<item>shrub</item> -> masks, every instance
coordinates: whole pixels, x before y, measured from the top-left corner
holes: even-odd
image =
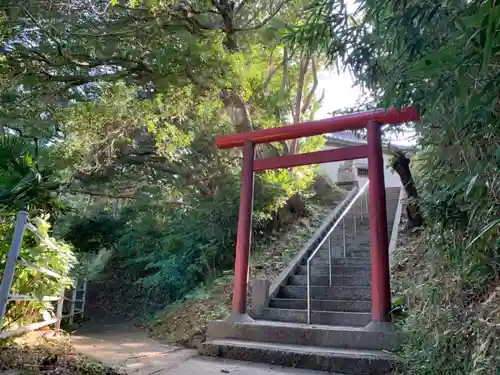
[[[111,277],[119,276],[116,280],[116,288],[120,288],[132,300],[140,296],[151,304],[163,306],[173,301],[180,299],[188,292],[201,283],[207,283],[219,276],[225,270],[233,268],[240,195],[240,178],[236,175],[228,175],[213,195],[197,197],[188,201],[172,202],[171,194],[158,194],[151,197],[136,199],[123,209],[119,219],[110,219],[108,215],[99,214],[89,219],[78,220],[74,226],[70,227],[65,238],[71,240],[85,252],[101,249],[114,249],[108,268]],[[281,219],[277,214],[278,210],[286,205],[289,198],[310,185],[314,174],[312,168],[304,168],[299,178],[287,171],[271,172],[256,175],[254,193],[253,235],[258,236],[277,228],[276,222]],[[128,284],[133,283],[135,287],[122,288],[125,279]],[[105,237],[101,235],[108,228],[113,228]],[[112,294],[122,293],[115,290]],[[86,236],[77,236],[85,232]]]

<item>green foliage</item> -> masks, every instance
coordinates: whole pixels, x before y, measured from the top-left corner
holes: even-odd
[[[64,209],[61,203],[57,198],[57,189],[59,185],[52,172],[47,169],[41,169],[38,164],[34,154],[34,148],[32,144],[18,137],[4,134],[0,134],[0,210],[14,211],[15,210],[28,209],[35,213],[40,212],[56,214]]]
[[[79,253],[90,253],[94,254],[103,249],[111,249],[117,240],[119,235],[119,231],[123,228],[123,222],[112,218],[109,214],[103,212],[103,214],[91,217],[76,217],[64,235],[65,240],[71,242],[74,247],[77,248]]]
[[[21,294],[36,297],[39,301],[8,303],[6,317],[2,323],[2,330],[39,321],[43,312],[50,311],[54,317],[53,302],[43,302],[42,297],[47,296],[59,296],[63,287],[71,285],[72,281],[67,277],[70,271],[76,263],[76,259],[70,246],[61,241],[55,241],[60,251],[56,251],[30,232],[26,230],[20,256],[36,266],[51,269],[64,277],[58,279],[42,274],[28,267],[17,266],[11,291],[12,294]],[[4,270],[14,230],[14,220],[10,217],[4,217],[0,223],[0,279]],[[40,217],[37,221],[37,226],[40,233],[47,238],[51,225]]]
[[[58,177],[58,192],[72,210],[55,223],[56,231],[77,247],[82,263],[82,272],[93,272],[109,263],[126,281],[130,290],[137,288],[142,296],[157,295],[163,306],[170,300],[177,299],[202,281],[210,280],[232,266],[239,196],[240,150],[217,151],[214,140],[217,135],[281,126],[292,118],[309,119],[320,106],[315,96],[320,58],[291,53],[281,42],[286,26],[297,21],[305,1],[244,1],[235,9],[228,1],[153,1],[113,2],[101,15],[87,3],[68,3],[67,7],[55,7],[44,0],[35,0],[21,6],[14,0],[3,3],[4,16],[0,31],[6,48],[0,52],[0,68],[3,74],[0,80],[0,128],[44,152],[44,166]],[[255,186],[255,231],[262,231],[277,225],[278,210],[282,209],[290,198],[311,184],[316,169],[302,167],[293,171],[268,172],[258,176]],[[257,147],[258,158],[292,153],[291,142]],[[303,151],[315,151],[322,146],[322,139],[318,137],[298,142]]]
[[[76,220],[67,232],[65,239],[71,241],[81,252],[95,252],[101,249],[113,249],[111,263],[120,267],[120,272],[126,275],[128,281],[137,284],[132,294],[144,296],[147,303],[164,305],[181,298],[188,292],[201,283],[208,283],[233,267],[239,204],[239,177],[227,176],[224,183],[213,196],[199,199],[189,205],[178,202],[174,204],[161,198],[154,201],[142,198],[135,201],[124,208],[117,219],[101,215],[83,220]],[[269,173],[256,176],[253,230],[257,236],[274,228],[272,224],[277,210],[284,206],[290,196],[294,195],[301,189],[310,185],[312,180],[305,174],[301,179],[297,179],[287,171],[277,173]]]
[[[46,167],[40,167],[35,148],[31,142],[13,135],[0,134],[0,279],[3,274],[14,230],[15,216],[18,210],[28,210],[32,219],[36,218],[35,222],[41,234],[48,238],[51,226],[49,222],[66,210],[57,198],[59,183],[52,170]],[[59,251],[56,251],[26,229],[20,256],[36,266],[51,269],[63,277],[57,280],[27,267],[17,266],[11,293],[35,296],[39,301],[9,303],[5,319],[1,323],[3,329],[26,324],[41,320],[40,314],[53,308],[52,303],[40,301],[43,296],[59,296],[63,286],[69,285],[70,281],[67,277],[76,260],[71,247],[64,242],[56,241]]]
[[[428,270],[416,280],[407,293],[412,315],[401,325],[409,338],[401,352],[408,365],[404,374],[492,374],[500,364],[499,316],[494,307],[498,300],[498,265],[500,261],[499,225],[500,209],[500,119],[498,113],[499,78],[498,61],[500,6],[494,1],[367,1],[359,1],[360,10],[350,18],[344,17],[333,1],[326,0],[311,9],[309,22],[291,38],[326,54],[330,62],[343,62],[362,85],[372,90],[376,101],[387,106],[419,105],[423,119],[414,125],[420,145],[414,161],[417,183],[420,190],[420,203],[427,225],[425,236],[425,262]],[[334,27],[325,29],[321,26],[334,19]]]
[[[107,268],[115,253],[114,249],[102,248],[99,250],[92,250],[95,252],[89,253],[83,253],[79,252],[77,253],[78,259],[78,264],[75,270],[78,275],[83,276],[86,280],[91,281],[98,281],[102,280],[103,276]]]
[[[152,208],[138,212],[131,206],[129,211],[122,214],[130,218],[118,242],[118,255],[127,267],[129,273],[135,273],[135,277],[147,290],[152,289],[160,290],[165,294],[165,302],[176,300],[200,282],[214,278],[221,269],[229,268],[233,259],[235,239],[235,232],[238,213],[238,192],[233,186],[228,185],[210,200],[200,202],[188,210],[175,209],[176,213]]]

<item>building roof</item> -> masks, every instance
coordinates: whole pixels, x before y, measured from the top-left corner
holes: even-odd
[[[327,142],[336,142],[341,141],[358,144],[366,144],[366,140],[361,138],[358,138],[353,132],[349,131],[342,131],[340,132],[339,132],[327,134]]]
[[[327,139],[325,144],[335,146],[356,145],[366,144],[367,140],[363,138],[358,138],[353,132],[349,131],[343,131],[339,132],[326,134]],[[384,146],[384,150],[388,150],[389,148],[398,149],[404,151],[408,151],[413,150],[414,147],[396,142],[391,142],[390,144],[385,142],[383,146]]]

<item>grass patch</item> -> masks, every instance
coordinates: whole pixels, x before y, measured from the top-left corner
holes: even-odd
[[[500,280],[495,280],[487,287],[471,296],[463,279],[450,265],[432,250],[433,242],[430,238],[431,228],[422,231],[401,234],[395,254],[391,280],[394,292],[405,300],[409,310],[408,316],[397,324],[398,328],[405,333],[406,340],[398,352],[404,365],[398,374],[413,375],[431,375],[435,374],[452,375],[500,375]]]
[[[165,312],[157,315],[153,323],[149,326],[154,336],[170,343],[181,344],[190,347],[196,347],[204,341],[206,328],[209,321],[226,318],[230,314],[232,291],[233,271],[226,271],[223,276],[219,277],[211,285],[203,285],[188,294],[184,300],[169,306]],[[252,250],[250,273],[250,280],[260,278],[266,278],[271,281],[276,278],[290,260],[310,238],[326,217],[340,200],[339,194],[335,194],[321,199],[316,197],[308,200],[307,205],[309,212],[307,216],[299,218],[293,223],[273,235],[254,239]]]
[[[34,332],[15,339],[0,341],[0,373],[5,373],[15,375],[35,375],[39,374],[52,375],[120,375],[123,374],[112,368],[88,359],[76,353],[70,343],[69,336],[54,336],[54,332],[49,330]]]

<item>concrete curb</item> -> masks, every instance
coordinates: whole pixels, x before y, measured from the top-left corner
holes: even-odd
[[[393,263],[394,254],[397,244],[397,240],[399,232],[399,226],[401,221],[403,208],[406,204],[406,195],[405,191],[403,187],[401,187],[399,199],[397,208],[394,219],[389,245],[389,262],[391,266]]]

